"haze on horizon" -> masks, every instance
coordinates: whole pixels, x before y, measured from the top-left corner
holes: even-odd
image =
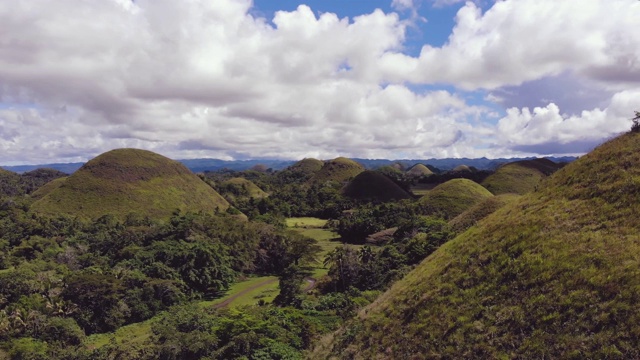
[[[151,150],[175,159],[202,158],[238,159],[257,158],[289,159],[349,157],[403,159],[456,157],[487,158],[582,154],[607,139],[629,129],[640,92],[640,33],[635,31],[640,4],[637,0],[528,0],[480,1],[438,0],[311,1],[227,0],[206,1],[128,0],[34,2],[21,0],[0,3],[0,165],[82,162],[112,148],[131,147]]]

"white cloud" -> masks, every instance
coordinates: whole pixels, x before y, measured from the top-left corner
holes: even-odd
[[[564,1],[542,0],[497,1],[485,14],[473,2],[468,2],[458,12],[455,27],[446,45],[440,48],[424,45],[419,58],[408,58],[403,61],[415,63],[407,69],[388,73],[391,78],[406,78],[416,82],[444,82],[468,89],[485,88],[492,89],[507,85],[518,85],[524,82],[571,71],[593,78],[613,86],[626,86],[630,83],[638,84],[640,80],[640,33],[635,31],[636,15],[640,10],[640,4],[637,0],[586,1],[570,0]]]
[[[484,14],[470,1],[458,13],[456,28],[443,48],[424,47],[419,58],[405,55],[407,20],[396,14],[376,11],[349,19],[330,13],[317,14],[304,4],[290,12],[276,12],[271,21],[251,15],[251,0],[154,0],[54,1],[35,4],[28,0],[0,2],[0,163],[64,161],[77,161],[118,146],[144,147],[174,157],[207,156],[226,158],[237,152],[251,157],[356,156],[387,157],[474,156],[519,151],[518,145],[536,146],[548,141],[565,142],[606,127],[602,123],[621,116],[633,99],[626,89],[637,88],[640,36],[633,30],[636,1],[500,1]],[[484,88],[497,89],[487,99],[502,97],[502,87],[564,72],[592,79],[616,94],[608,108],[599,112],[587,106],[587,112],[574,118],[562,115],[550,105],[533,111],[511,110],[497,128],[481,119],[492,119],[494,109],[466,104],[464,95],[437,90],[436,82],[469,89]],[[417,6],[413,0],[394,0],[395,8]],[[407,83],[432,85],[429,91],[416,91]],[[517,135],[508,140],[504,135],[511,131]]]

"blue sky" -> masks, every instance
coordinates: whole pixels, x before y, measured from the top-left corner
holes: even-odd
[[[380,158],[497,157],[582,154],[603,141],[627,130],[640,93],[640,34],[635,30],[640,2],[633,0],[588,0],[576,1],[536,0],[414,0],[338,1],[196,0],[185,2],[169,0],[108,0],[97,2],[59,0],[34,7],[29,0],[19,0],[0,4],[0,20],[3,35],[0,44],[0,165],[83,161],[110,149],[121,147],[145,148],[173,158],[330,158],[340,156]]]

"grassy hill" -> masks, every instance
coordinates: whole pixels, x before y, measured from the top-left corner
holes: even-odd
[[[466,210],[462,213],[451,220],[449,223],[453,230],[459,233],[475,225],[479,221],[483,219],[505,205],[519,198],[521,195],[513,194],[502,194],[500,195],[488,197]]]
[[[561,166],[548,159],[535,159],[531,160],[526,160],[518,161],[506,164],[498,168],[495,173],[487,177],[481,184],[495,195],[509,193],[524,194],[534,190],[541,180],[561,168]]]
[[[61,213],[93,218],[108,214],[123,217],[132,212],[156,218],[167,218],[177,209],[212,213],[226,210],[229,206],[227,201],[183,165],[158,154],[149,151],[133,149],[116,149],[103,154],[91,160],[60,184],[51,184],[54,188],[33,204],[31,210],[38,213],[53,215]]]
[[[469,208],[489,197],[493,196],[490,192],[480,185],[468,179],[453,179],[437,186],[428,192],[419,201],[421,210],[425,215],[438,214],[447,219],[451,219],[460,214]]]
[[[306,158],[299,161],[293,165],[287,168],[288,170],[299,171],[308,174],[314,174],[318,172],[323,167],[324,162],[320,160],[312,158]]]
[[[410,199],[412,196],[389,178],[378,171],[363,171],[345,186],[342,191],[345,196],[355,199],[364,200],[369,200],[385,202],[406,199]]]
[[[268,196],[268,194],[248,179],[237,177],[236,178],[232,178],[221,183],[220,188],[220,194],[232,203],[238,200],[260,199]]]
[[[20,180],[20,175],[16,173],[0,168],[0,196],[15,196],[22,193],[21,185]]]
[[[430,175],[434,174],[428,167],[422,164],[416,164],[407,171],[406,174],[410,176],[418,177],[423,176]]]
[[[455,359],[470,358],[503,359],[640,359],[640,216],[640,134],[629,133],[606,143],[552,175],[538,189],[505,206],[441,247],[361,313],[358,318],[317,346],[314,358],[333,357],[355,359]]]
[[[341,184],[346,182],[365,170],[363,166],[353,160],[341,157],[331,160],[325,161],[321,169],[313,175],[309,181],[309,183],[324,183],[329,181]]]

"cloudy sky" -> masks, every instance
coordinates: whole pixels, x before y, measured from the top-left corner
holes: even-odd
[[[604,140],[629,129],[634,109],[640,109],[640,0],[476,0],[281,0],[99,0],[18,0],[0,2],[0,165],[83,161],[109,149],[124,147],[146,148],[174,158],[212,157],[221,159],[330,157],[343,156],[375,158],[490,157],[583,153]]]

